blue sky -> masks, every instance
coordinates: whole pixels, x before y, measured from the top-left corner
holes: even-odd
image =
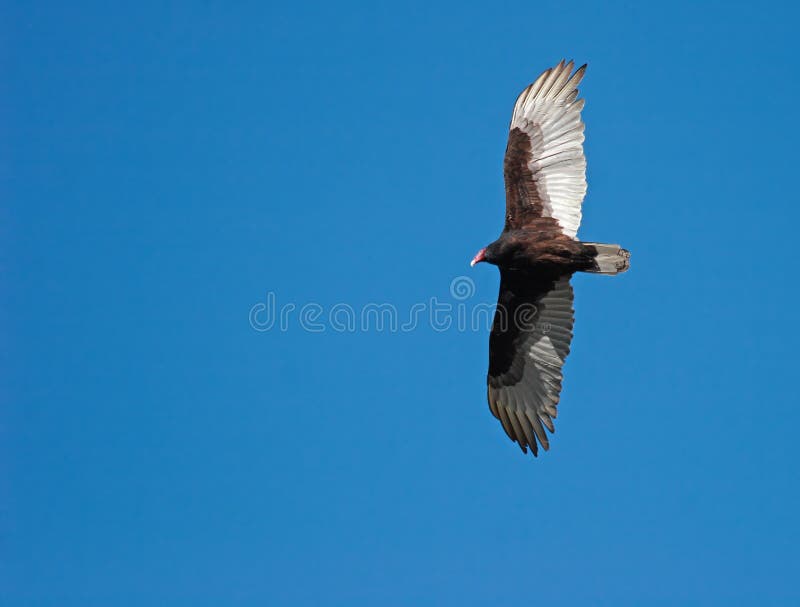
[[[661,605],[784,605],[799,602],[800,461],[797,373],[796,187],[797,9],[786,3],[429,3],[377,6],[371,3],[142,3],[125,9],[100,3],[2,3],[0,234],[2,369],[0,376],[0,597],[6,606],[176,605]],[[475,251],[498,236],[503,218],[502,156],[513,99],[539,72],[564,57],[590,63],[584,84],[589,189],[580,237],[623,244],[633,252],[631,271],[620,277],[576,276],[576,327],[552,450],[535,460],[508,441],[485,403],[487,331],[438,330],[423,322],[412,331],[308,332],[296,321],[283,330],[256,331],[249,311],[273,293],[280,304],[391,304],[402,312],[433,297],[449,302],[451,280],[464,275],[475,282],[471,302],[494,302],[499,277],[493,267],[467,265]]]

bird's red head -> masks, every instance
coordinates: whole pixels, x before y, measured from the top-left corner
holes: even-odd
[[[483,249],[480,249],[472,260],[470,264],[472,266],[480,262],[486,261],[485,260],[486,248],[481,248]]]

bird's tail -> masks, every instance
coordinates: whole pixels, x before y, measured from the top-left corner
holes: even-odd
[[[630,252],[615,244],[587,243],[582,243],[588,247],[591,247],[590,251],[594,256],[594,267],[585,271],[589,272],[610,275],[618,274],[627,271],[630,266]]]

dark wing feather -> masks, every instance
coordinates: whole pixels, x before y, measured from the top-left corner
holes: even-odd
[[[546,279],[527,272],[501,269],[501,280],[498,304],[490,337],[488,382],[488,402],[493,415],[499,419],[509,437],[518,443],[524,452],[529,448],[538,455],[537,441],[546,450],[550,447],[545,428],[553,432],[561,388],[562,368],[570,347],[574,319],[573,304],[573,293],[568,277]]]
[[[543,217],[543,205],[529,166],[531,158],[531,138],[519,128],[510,129],[504,160],[504,175],[506,199],[506,229],[520,228],[534,218]]]

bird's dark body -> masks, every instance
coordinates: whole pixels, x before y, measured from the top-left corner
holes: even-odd
[[[529,220],[524,227],[504,230],[500,237],[486,248],[485,260],[503,269],[526,271],[543,276],[556,277],[580,271],[592,271],[597,269],[596,261],[597,249],[592,245],[583,243],[565,235],[556,221],[548,216]]]

